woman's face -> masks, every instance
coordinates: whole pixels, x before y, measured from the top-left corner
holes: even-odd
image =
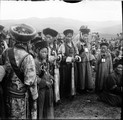
[[[48,49],[46,48],[42,48],[41,50],[40,48],[39,54],[42,59],[46,59],[48,54]]]
[[[73,34],[70,33],[66,35],[66,40],[67,42],[71,42],[72,40]]]

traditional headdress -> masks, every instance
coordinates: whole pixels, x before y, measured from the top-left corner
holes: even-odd
[[[70,32],[73,36],[74,31],[71,29],[65,29],[67,30],[63,31],[63,33],[65,36],[69,34]]]
[[[24,24],[16,24],[18,25],[14,25],[10,27],[10,34],[13,38],[14,40],[19,42],[26,43],[31,40],[34,39],[35,35],[36,37],[36,30],[31,26]]]
[[[53,37],[56,37],[58,33],[56,30],[49,28],[47,28],[43,30],[43,34],[46,36],[47,35],[49,35]]]

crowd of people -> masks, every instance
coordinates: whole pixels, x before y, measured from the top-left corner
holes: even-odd
[[[4,26],[0,25],[0,109],[0,118],[20,119],[24,119],[28,118],[33,119],[54,119],[54,107],[62,102],[63,99],[73,100],[78,94],[81,95],[92,92],[96,93],[98,97],[97,100],[107,103],[113,106],[121,106],[122,100],[122,90],[123,86],[122,79],[123,63],[122,65],[123,49],[123,34],[121,33],[117,35],[117,38],[109,40],[100,37],[99,33],[94,32],[89,40],[90,30],[87,26],[81,26],[77,35],[76,36],[73,29],[68,29],[64,30],[62,34],[55,30],[51,28],[44,28],[41,32],[37,32],[34,27],[24,24],[19,24],[11,26],[7,33],[4,30]]]

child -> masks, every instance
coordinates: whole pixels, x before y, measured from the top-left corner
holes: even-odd
[[[37,54],[37,58],[35,59],[36,65],[38,85],[38,90],[39,96],[38,101],[37,105],[38,103],[38,119],[53,119],[54,117],[53,99],[53,89],[52,91],[53,78],[49,73],[49,72],[48,68],[49,70],[47,59],[48,61],[48,49],[47,42],[45,41],[39,41],[41,42],[37,42],[35,45],[36,50]]]

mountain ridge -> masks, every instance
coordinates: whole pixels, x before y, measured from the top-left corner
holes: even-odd
[[[7,29],[9,29],[10,26],[14,24],[18,24],[22,23],[29,24],[35,27],[37,31],[42,31],[44,28],[49,27],[54,29],[61,33],[66,29],[70,28],[74,30],[75,33],[78,33],[79,32],[79,28],[83,25],[87,25],[88,27],[91,31],[92,32],[99,32],[101,34],[113,34],[111,35],[115,34],[116,35],[117,33],[121,33],[122,31],[122,21],[82,21],[73,19],[58,17],[41,18],[31,17],[32,18],[18,19],[2,20],[0,20],[0,24],[2,24]]]

